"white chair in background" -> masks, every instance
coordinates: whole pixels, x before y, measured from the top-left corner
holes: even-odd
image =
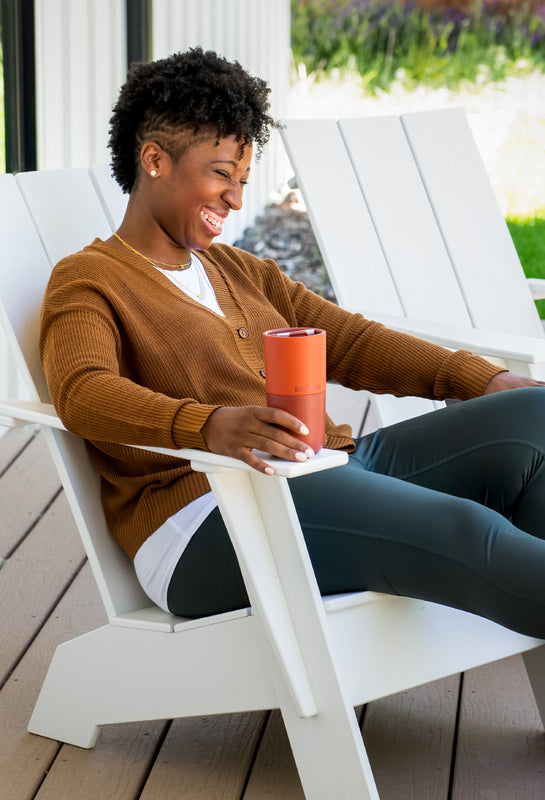
[[[282,136],[339,304],[387,324],[448,346],[450,341],[487,356],[502,359],[514,371],[539,377],[544,375],[542,348],[545,334],[519,260],[465,116],[460,108],[389,116],[339,120],[285,120]],[[373,395],[372,401],[379,424],[387,424],[434,409],[430,401]],[[544,291],[545,281],[530,281],[534,292]],[[517,348],[527,351],[522,358]]]

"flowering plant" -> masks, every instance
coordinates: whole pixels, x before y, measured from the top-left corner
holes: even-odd
[[[524,73],[536,68],[545,70],[545,2],[523,3],[506,9],[496,0],[476,2],[472,11],[464,12],[453,6],[441,11],[428,11],[417,7],[412,0],[403,3],[398,0],[292,0],[292,50],[296,64],[303,64],[308,72],[329,72],[335,69],[360,73],[366,89],[387,89],[395,78],[411,85],[416,83],[458,85],[463,81],[498,80],[510,74]]]

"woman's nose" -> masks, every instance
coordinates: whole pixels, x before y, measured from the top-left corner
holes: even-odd
[[[224,192],[222,196],[223,198],[228,204],[232,210],[241,210],[243,203],[243,186],[239,183],[232,183]]]

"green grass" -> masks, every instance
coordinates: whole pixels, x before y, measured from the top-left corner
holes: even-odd
[[[525,273],[526,277],[545,278],[545,218],[534,217],[525,219],[512,219],[506,221]],[[541,318],[545,320],[545,300],[537,300],[536,305]]]

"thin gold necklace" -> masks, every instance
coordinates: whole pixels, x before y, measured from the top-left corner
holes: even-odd
[[[165,262],[150,259],[134,248],[125,241],[114,231],[114,236],[128,249],[145,260],[153,266],[160,265],[167,268],[179,270],[181,271],[187,269],[191,264],[191,256],[187,263],[176,265],[168,264]]]
[[[197,298],[202,299],[203,295],[203,286],[201,278],[200,270],[198,265],[196,262],[195,266],[195,270],[197,275],[198,283],[198,290],[199,291],[195,292],[184,284],[181,284],[182,290],[187,293],[188,292]]]

